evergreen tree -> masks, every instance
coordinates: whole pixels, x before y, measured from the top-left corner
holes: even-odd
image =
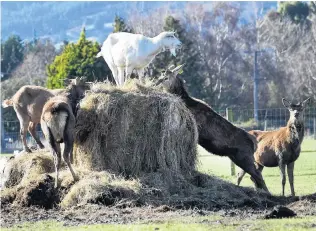
[[[307,3],[299,1],[290,1],[286,2],[279,2],[278,7],[278,12],[283,16],[289,16],[292,21],[297,23],[303,21],[308,17],[309,13],[309,7]]]
[[[132,29],[128,27],[125,23],[124,19],[120,17],[117,15],[116,14],[114,21],[113,29],[113,33],[120,32],[125,32],[132,33]]]
[[[3,43],[1,43],[1,71],[5,76],[4,75],[5,78],[1,78],[2,81],[22,62],[24,57],[23,52],[24,48],[20,37],[16,35],[12,35]]]
[[[176,32],[176,36],[182,43],[181,49],[177,51],[177,57],[172,56],[170,52],[166,51],[159,54],[154,60],[150,67],[152,75],[156,77],[164,70],[172,65],[176,66],[178,65],[185,64],[183,68],[182,78],[186,79],[186,84],[189,88],[190,92],[194,92],[196,90],[195,85],[198,80],[198,72],[196,71],[199,67],[198,66],[198,54],[195,48],[193,43],[190,39],[185,30],[180,23],[180,21],[176,19],[169,15],[165,20],[165,24],[163,29],[166,31],[172,31]]]
[[[47,88],[60,88],[64,87],[64,79],[69,78],[76,76],[86,76],[88,81],[103,80],[107,78],[110,74],[110,71],[104,60],[98,59],[97,60],[96,56],[99,51],[99,45],[97,42],[93,42],[86,39],[85,27],[82,29],[79,40],[76,44],[72,43],[67,44],[61,54],[55,57],[55,59],[52,64],[48,65],[47,70],[48,77],[47,84]]]

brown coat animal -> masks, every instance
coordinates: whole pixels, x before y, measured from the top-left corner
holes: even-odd
[[[72,153],[74,140],[73,133],[74,128],[75,124],[75,118],[72,107],[71,102],[68,97],[64,96],[55,96],[47,101],[44,105],[41,117],[41,127],[46,138],[48,142],[48,145],[54,157],[56,177],[55,180],[55,188],[58,184],[58,176],[59,170],[61,163],[61,152],[60,143],[65,143],[64,147],[63,158],[67,165],[75,181],[78,180],[71,166],[70,160]]]
[[[23,144],[23,149],[27,152],[31,152],[30,148],[27,146],[26,139],[27,130],[28,130],[40,148],[44,148],[44,146],[36,134],[36,125],[40,123],[40,120],[44,104],[48,101],[48,99],[62,93],[68,91],[72,94],[79,94],[71,98],[75,99],[80,98],[80,93],[82,96],[84,91],[74,91],[74,88],[66,89],[62,89],[50,90],[43,87],[27,85],[20,88],[11,99],[4,100],[2,104],[3,108],[13,106],[19,120],[20,124],[20,133]],[[80,78],[69,80],[71,85],[74,85],[82,88],[84,79]]]
[[[305,106],[309,99],[306,100],[298,104],[290,104],[286,99],[282,99],[283,104],[290,112],[290,117],[286,127],[281,127],[280,129],[272,131],[263,131],[255,130],[248,132],[255,136],[258,142],[258,147],[254,155],[255,160],[257,164],[257,167],[261,173],[264,167],[279,167],[280,169],[282,185],[282,194],[284,197],[284,189],[286,180],[285,171],[286,165],[291,189],[292,196],[295,196],[294,185],[294,178],[293,174],[294,168],[294,163],[300,155],[301,146],[304,136],[304,128],[303,113]],[[238,186],[246,172],[244,171],[240,171],[238,175]]]
[[[260,171],[255,168],[253,154],[256,149],[256,142],[255,138],[243,130],[235,126],[212,110],[212,108],[204,102],[190,97],[184,87],[183,81],[177,76],[182,67],[180,66],[171,71],[168,69],[158,82],[164,82],[165,87],[169,92],[180,96],[188,108],[194,115],[198,126],[199,136],[199,144],[211,153],[222,156],[227,156],[237,165],[251,175],[257,187],[268,191]]]

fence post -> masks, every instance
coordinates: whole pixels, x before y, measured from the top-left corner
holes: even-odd
[[[316,117],[314,117],[313,122],[313,132],[314,132],[313,136],[316,141]]]
[[[231,108],[226,108],[226,119],[231,122],[233,121],[233,113]],[[231,169],[230,167],[231,171],[231,176],[235,176],[235,165],[232,160],[231,162],[230,160],[231,164]]]

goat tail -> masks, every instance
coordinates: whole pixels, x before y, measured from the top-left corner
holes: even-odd
[[[2,102],[2,107],[5,108],[10,107],[8,106],[13,106],[13,102],[12,99],[7,99]]]
[[[250,138],[253,143],[254,147],[254,152],[256,152],[257,148],[258,144],[257,146],[258,141],[257,141],[256,137],[248,133],[247,134],[249,138]]]

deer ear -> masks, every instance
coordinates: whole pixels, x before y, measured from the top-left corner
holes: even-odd
[[[86,76],[82,76],[81,78],[80,76],[80,81],[83,83],[87,81],[87,77]]]
[[[302,102],[302,103],[303,108],[306,104],[310,102],[310,98],[307,99]]]
[[[72,79],[63,79],[64,85],[69,85],[72,81]]]
[[[177,66],[176,68],[171,71],[176,75],[181,74],[183,71],[183,69],[182,69],[184,65],[184,64]]]
[[[288,108],[289,108],[291,104],[290,104],[289,100],[288,102],[285,98],[282,98],[282,102],[285,107]]]
[[[173,67],[174,69],[175,65],[173,64],[169,66],[168,69],[168,70],[172,70]]]

